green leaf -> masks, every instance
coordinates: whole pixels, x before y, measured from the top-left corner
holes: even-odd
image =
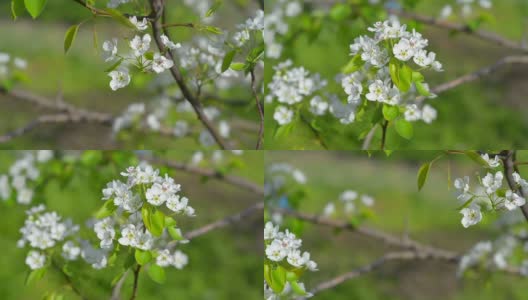
[[[307,293],[305,289],[301,286],[299,284],[297,281],[293,281],[289,283],[293,291],[298,295],[303,296],[307,295]]]
[[[150,205],[146,204],[144,204],[141,210],[142,218],[146,228],[151,232],[151,226],[152,228],[151,221],[151,210]]]
[[[423,96],[428,97],[432,95],[428,89],[424,86],[423,82],[415,82],[415,85],[417,90],[419,94]]]
[[[97,219],[101,219],[107,217],[111,215],[117,210],[117,206],[114,204],[114,200],[112,199],[108,199],[104,204],[98,211],[95,216]]]
[[[243,63],[232,63],[230,66],[231,69],[237,71],[242,71],[246,69],[246,65]]]
[[[136,262],[140,265],[144,265],[146,264],[152,260],[152,255],[150,251],[145,251],[138,249],[136,249],[135,252],[135,258]]]
[[[358,54],[354,56],[342,70],[343,73],[345,74],[349,74],[354,72],[361,68],[364,64],[365,62],[361,59],[361,55],[359,54]]]
[[[469,199],[456,209],[457,210],[459,211],[462,210],[462,209],[467,207],[473,202],[474,198],[473,196]]]
[[[47,270],[47,268],[43,267],[44,268],[37,269],[30,271],[30,272],[26,278],[25,284],[28,285],[41,279],[45,274]]]
[[[399,74],[399,62],[396,60],[391,60],[389,64],[389,72],[392,80],[395,85],[399,88],[400,83]]]
[[[400,85],[399,87],[401,91],[406,92],[410,89],[412,82],[412,74],[413,72],[411,68],[405,64],[403,64],[403,65],[399,70],[399,75]]]
[[[222,1],[215,1],[215,2],[207,12],[206,11],[205,17],[211,17],[221,6],[223,4]]]
[[[152,264],[149,268],[148,270],[148,274],[151,279],[157,283],[162,284],[165,282],[166,278],[165,270],[161,267],[156,264]]]
[[[230,67],[234,57],[236,55],[237,51],[238,50],[232,50],[225,55],[222,63],[222,67],[221,69],[222,73],[226,71]]]
[[[399,107],[397,106],[390,105],[384,104],[382,110],[384,118],[388,121],[391,121],[398,117],[399,113]]]
[[[292,122],[288,123],[290,124],[286,124],[278,127],[275,132],[274,134],[274,138],[276,139],[279,138],[284,137],[290,134],[294,127],[294,123]]]
[[[25,9],[24,0],[12,0],[11,3],[11,10],[13,19],[15,20],[25,12]]]
[[[181,241],[186,239],[183,237],[178,229],[174,227],[168,227],[167,229],[169,233],[169,234],[174,240]]]
[[[484,167],[489,168],[489,164],[485,161],[477,151],[469,150],[470,151],[465,151],[466,156],[467,156],[474,161]]]
[[[274,292],[279,293],[283,291],[286,283],[286,270],[281,266],[277,266],[275,269],[271,268],[271,275],[273,286],[270,285],[270,286]]]
[[[204,30],[210,33],[216,34],[218,35],[223,33],[221,29],[217,27],[213,26],[206,26],[205,25]]]
[[[329,16],[334,20],[339,22],[344,20],[350,16],[352,12],[352,10],[351,5],[345,4],[339,3],[341,4],[336,4],[330,11]]]
[[[120,66],[123,60],[123,58],[120,58],[118,61],[105,70],[103,71],[107,73],[108,73],[115,70],[116,69]]]
[[[176,226],[177,224],[176,220],[173,218],[169,216],[166,216],[165,219],[165,226]]]
[[[47,2],[47,0],[24,0],[24,2],[26,9],[32,17],[34,19],[36,19],[42,12]]]
[[[109,8],[104,9],[104,11],[108,13],[112,18],[121,24],[127,27],[132,28],[136,28],[130,21],[130,20],[119,11],[115,9]]]
[[[80,24],[76,24],[76,25],[71,26],[66,32],[64,40],[64,51],[66,54],[71,47],[76,37]]]
[[[165,227],[165,217],[164,213],[160,210],[154,208],[154,212],[150,215],[151,219],[151,225],[150,232],[155,236],[161,236]]]
[[[424,81],[424,77],[421,73],[417,71],[413,71],[412,74],[412,81],[416,83],[417,82],[422,82]]]
[[[424,163],[420,168],[418,172],[417,180],[418,190],[420,191],[424,185],[427,179],[431,164],[430,162],[426,162],[428,163]]]
[[[409,122],[404,119],[399,119],[395,121],[395,128],[397,133],[402,137],[406,139],[411,139],[413,135],[413,125]]]

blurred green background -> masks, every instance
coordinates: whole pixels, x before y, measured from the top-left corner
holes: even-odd
[[[420,122],[414,123],[414,136],[411,141],[403,140],[390,126],[387,141],[387,149],[431,150],[436,149],[470,149],[485,148],[491,145],[496,148],[523,148],[527,145],[526,134],[528,127],[528,107],[526,103],[528,76],[526,65],[513,65],[504,67],[481,80],[466,84],[441,94],[438,98],[426,101],[438,110],[438,118],[430,125]],[[332,85],[335,77],[349,60],[349,46],[354,38],[367,32],[366,28],[370,25],[358,20],[353,20],[339,23],[325,19],[322,23],[320,32],[313,41],[309,41],[309,34],[298,33],[292,43],[285,45],[284,59],[291,58],[296,66],[304,66],[313,73],[321,73]],[[429,50],[437,53],[437,59],[443,63],[445,71],[441,73],[431,72],[424,73],[427,82],[433,87],[450,80],[494,63],[501,58],[518,52],[463,34],[453,34],[448,31],[423,25],[419,29],[429,41]],[[528,28],[528,2],[524,0],[492,1],[494,7],[486,12],[494,16],[495,21],[482,24],[482,29],[497,33],[511,40],[526,43],[526,35]],[[273,106],[266,105],[266,136],[265,145],[267,149],[322,149],[321,144],[306,124],[300,122],[288,137],[275,139],[273,135],[277,126],[273,118]],[[357,137],[362,130],[352,124],[347,126],[338,125],[321,133],[323,139],[330,149],[359,149],[362,143]],[[442,5],[456,1],[409,0],[403,2],[418,3],[414,11],[419,14],[438,17]],[[311,26],[318,28],[316,23],[307,22],[303,15],[290,20],[291,26]],[[273,72],[272,67],[279,61],[266,59],[266,82],[270,81]],[[379,149],[380,129],[372,142],[371,149]],[[266,7],[267,11],[271,9],[271,5]]]
[[[90,12],[71,0],[54,0],[48,2],[42,14],[37,20],[33,20],[27,13],[15,22],[11,17],[10,1],[0,1],[0,51],[28,60],[28,81],[16,87],[53,99],[62,92],[64,100],[80,107],[98,111],[119,114],[125,110],[129,104],[140,102],[151,103],[159,93],[155,88],[148,85],[155,76],[134,73],[130,86],[114,92],[109,87],[110,78],[104,71],[112,64],[103,62],[101,46],[104,41],[112,38],[130,36],[130,31],[109,18],[97,18],[94,25],[93,21],[85,22],[80,28],[76,39],[68,54],[64,55],[63,45],[65,33],[70,26],[91,18]],[[47,124],[21,137],[2,145],[2,149],[41,149],[45,148],[66,149],[161,149],[169,147],[177,147],[181,149],[196,149],[200,144],[193,138],[173,138],[155,134],[135,133],[124,135],[117,141],[111,137],[111,128],[95,124]],[[254,149],[257,129],[256,121],[258,117],[255,108],[249,84],[238,86],[212,94],[223,101],[203,97],[204,105],[213,104],[227,113],[222,118],[230,121],[239,120],[251,129],[233,129],[232,133],[239,142],[238,149]],[[25,125],[39,115],[53,113],[16,99],[0,95],[0,133],[3,134]],[[235,25],[254,15],[256,10],[256,2],[248,0],[226,1],[220,8],[212,25],[231,31],[235,30]],[[183,4],[183,0],[168,0],[167,19],[170,23],[201,22],[199,15],[193,10]],[[169,28],[173,41],[183,43],[191,41],[194,36],[205,36],[204,32],[181,27]],[[131,12],[135,4],[120,5],[123,12]],[[125,43],[121,38],[118,44],[120,51],[125,51]],[[107,0],[97,0],[99,7],[106,7]],[[94,47],[94,30],[97,34],[98,47]],[[148,1],[134,1],[134,3],[148,3]]]
[[[177,246],[189,256],[189,264],[182,270],[167,268],[167,282],[163,285],[155,284],[145,273],[141,273],[139,280],[138,299],[262,299],[262,215],[258,213],[234,225],[218,229],[192,240],[189,244]],[[101,197],[101,189],[111,180],[118,179],[127,161],[133,162],[135,159],[123,159],[131,155],[121,152],[103,152],[103,157],[109,160],[93,168],[76,167],[68,178],[70,182],[62,186],[60,181],[52,179],[44,187],[39,195],[33,202],[45,203],[49,209],[54,210],[65,217],[71,217],[74,222],[83,226],[85,221],[92,216],[102,204]],[[66,288],[64,280],[59,273],[49,269],[43,280],[29,286],[23,285],[29,268],[24,263],[27,249],[16,248],[16,242],[20,237],[19,229],[24,223],[26,206],[8,206],[1,202],[3,216],[0,221],[0,244],[5,251],[0,259],[0,293],[2,299],[41,299],[45,292],[57,290],[64,293],[66,299],[78,299],[78,297]],[[178,222],[184,233],[243,210],[253,204],[263,200],[260,196],[217,180],[206,180],[196,175],[162,168],[161,172],[168,172],[182,187],[182,193],[189,197],[189,204],[196,209],[196,218],[178,218]],[[89,299],[109,299],[112,289],[110,283],[120,270],[109,268],[96,271],[86,264],[79,262],[72,269],[74,273],[73,281],[81,292]],[[259,184],[263,184],[263,153],[254,151],[246,151],[241,157],[236,156],[238,168],[232,173]],[[1,151],[0,156],[0,174],[6,173],[9,167],[21,153],[13,151]],[[192,153],[184,151],[166,151],[161,156],[177,161],[187,161]],[[133,276],[129,275],[123,289],[122,299],[128,299],[131,293]]]
[[[401,237],[405,231],[414,240],[459,253],[467,251],[476,243],[482,240],[493,240],[502,233],[493,223],[497,216],[486,214],[482,222],[465,230],[460,223],[461,214],[455,209],[460,205],[449,182],[457,177],[470,176],[480,169],[478,165],[463,155],[450,155],[434,163],[424,188],[419,193],[416,184],[416,175],[421,164],[437,156],[440,151],[396,151],[389,157],[375,151],[370,158],[366,152],[326,152],[306,151],[300,152],[275,151],[266,154],[266,166],[273,162],[286,162],[305,172],[307,177],[306,190],[308,195],[300,201],[299,211],[315,214],[320,214],[328,201],[336,201],[345,188],[373,196],[375,200],[373,217],[363,224]],[[375,271],[345,282],[333,289],[322,292],[313,298],[339,300],[351,299],[374,300],[394,299],[399,300],[467,300],[526,299],[525,289],[528,279],[504,274],[480,272],[462,280],[456,277],[457,265],[435,261],[425,261],[407,262],[397,261],[385,264]],[[322,282],[367,264],[379,258],[386,252],[399,249],[390,247],[379,241],[346,231],[336,232],[330,228],[303,223],[302,231],[303,251],[310,251],[312,259],[318,263],[319,271],[305,273],[302,280],[309,290]],[[528,151],[518,153],[519,161],[528,161]],[[526,171],[522,166],[520,172]]]

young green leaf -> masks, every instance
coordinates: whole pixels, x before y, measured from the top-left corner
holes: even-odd
[[[237,50],[231,50],[233,51],[229,51],[224,57],[222,64],[221,71],[224,72],[229,68],[233,60],[233,59],[237,52]]]
[[[349,74],[354,72],[361,68],[363,66],[365,62],[361,59],[361,55],[359,54],[358,54],[354,56],[343,69],[342,72],[345,74]]]
[[[231,69],[237,71],[242,71],[246,69],[246,65],[243,63],[232,63],[230,66]]]
[[[24,0],[24,2],[26,9],[32,17],[34,19],[36,19],[42,12],[47,2],[47,0]]]
[[[162,284],[165,282],[166,278],[165,270],[161,267],[156,264],[152,264],[149,268],[148,270],[148,274],[151,279],[157,283]]]
[[[161,236],[165,227],[165,217],[164,213],[160,210],[158,209],[154,209],[153,214],[152,212],[150,216],[151,218],[151,228],[148,230],[155,236]]]
[[[107,8],[103,10],[108,13],[113,19],[125,26],[130,28],[134,28],[135,30],[135,27],[126,16],[125,16],[119,11],[115,9],[109,8]]]
[[[404,119],[399,119],[395,121],[395,128],[397,133],[402,137],[406,139],[411,139],[413,135],[413,125],[409,122]]]
[[[424,185],[427,179],[431,164],[430,162],[426,162],[428,163],[424,163],[420,168],[418,172],[417,180],[418,190],[420,191]]]
[[[152,233],[151,228],[152,228],[151,217],[151,211],[150,205],[144,204],[141,210],[141,212],[143,221],[148,231]]]
[[[174,227],[168,227],[167,229],[169,233],[169,234],[174,240],[179,241],[185,240],[185,238],[183,237],[178,229]]]
[[[30,272],[26,278],[26,280],[25,284],[28,285],[41,279],[45,274],[47,270],[48,269],[44,267],[42,268],[37,269],[30,271]]]
[[[412,82],[412,74],[413,72],[411,68],[405,64],[403,64],[403,65],[399,70],[399,83],[400,83],[399,87],[402,92],[406,92],[410,89]]]
[[[286,283],[286,270],[281,266],[277,266],[276,268],[271,270],[271,275],[274,287],[270,286],[276,293],[278,293],[282,292]]]
[[[217,0],[206,13],[205,16],[206,17],[210,17],[221,7],[222,3],[222,1],[219,1]]]
[[[417,90],[419,94],[425,97],[431,96],[432,95],[430,91],[424,86],[423,82],[415,82],[415,85]]]
[[[152,257],[152,255],[150,251],[145,251],[138,249],[136,249],[135,252],[135,258],[136,262],[140,265],[144,265],[151,261]]]
[[[95,216],[97,219],[101,219],[107,217],[111,215],[116,211],[117,207],[114,203],[114,200],[109,198],[97,212]]]
[[[11,10],[13,19],[15,20],[24,13],[25,9],[24,0],[12,0],[11,3]]]
[[[293,281],[289,283],[293,291],[298,295],[302,296],[306,296],[307,294],[306,290],[301,286],[299,284],[297,281]]]
[[[71,26],[66,32],[64,40],[64,51],[66,54],[71,47],[75,39],[80,25],[78,24]]]
[[[400,87],[399,70],[399,62],[396,60],[391,60],[389,64],[389,71],[391,78],[393,82],[398,88]]]
[[[118,68],[121,64],[123,60],[123,58],[120,58],[118,61],[105,70],[103,71],[107,73],[108,73],[113,71]]]
[[[469,150],[470,151],[465,151],[466,156],[467,156],[474,161],[484,167],[489,168],[489,164],[485,161],[477,151]]]
[[[391,121],[395,119],[399,114],[399,110],[398,106],[396,106],[384,104],[382,110],[384,118],[388,121]]]

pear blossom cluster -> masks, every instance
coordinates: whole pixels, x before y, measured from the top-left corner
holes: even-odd
[[[188,262],[187,256],[180,251],[171,252],[169,248],[169,238],[165,230],[160,237],[154,236],[147,228],[142,217],[141,208],[147,204],[161,210],[165,210],[171,215],[185,215],[191,217],[195,216],[195,210],[189,204],[188,198],[180,195],[181,185],[176,183],[169,175],[160,176],[158,170],[147,164],[129,167],[121,175],[128,178],[126,182],[116,180],[109,182],[103,190],[102,201],[112,201],[117,208],[115,213],[94,223],[93,229],[100,241],[99,248],[103,251],[111,251],[117,244],[145,251],[153,251],[156,255],[156,264],[162,267],[173,266],[179,269],[183,268]],[[176,227],[171,235],[173,239],[177,237],[177,242],[182,243],[189,242],[183,238],[182,230]]]
[[[491,172],[487,172],[485,176],[481,178],[477,175],[478,184],[472,185],[469,176],[455,179],[454,186],[457,191],[457,198],[462,204],[460,212],[463,216],[461,223],[465,228],[479,223],[483,217],[482,211],[493,210],[500,210],[513,211],[524,205],[527,201],[517,192],[512,190],[505,184],[504,175],[501,171],[493,172],[493,169],[501,165],[497,157],[491,158],[486,154],[482,154],[482,158],[488,163]],[[517,190],[525,190],[528,186],[528,182],[515,171],[513,177]]]
[[[357,37],[350,46],[350,55],[356,59],[357,70],[340,77],[342,87],[347,96],[347,103],[355,108],[361,106],[365,101],[378,102],[393,106],[395,105],[403,107],[406,120],[411,122],[421,120],[430,124],[436,117],[436,110],[429,105],[424,106],[417,102],[417,87],[413,84],[409,91],[401,91],[391,77],[389,70],[389,63],[396,64],[407,64],[412,60],[419,70],[428,69],[439,72],[443,71],[442,64],[436,60],[436,53],[425,49],[428,45],[428,40],[415,30],[407,31],[407,27],[396,19],[392,19],[376,23],[367,29],[375,35],[373,37],[365,35]],[[421,82],[420,87],[424,89],[423,93],[427,93],[429,99],[436,96],[429,91],[427,83]]]
[[[295,109],[303,100],[312,98],[311,101],[316,108],[314,111],[318,114],[323,114],[328,108],[316,93],[326,86],[327,82],[321,78],[320,74],[312,74],[303,67],[293,67],[293,62],[288,60],[273,67],[275,71],[272,81],[269,83],[268,88],[269,92],[265,99],[268,104],[275,100],[280,104],[275,109],[273,116],[276,122],[281,126],[291,123],[294,118],[294,113]]]
[[[508,232],[500,236],[495,241],[481,241],[476,244],[467,252],[460,259],[457,272],[457,276],[463,276],[466,271],[477,268],[488,270],[502,270],[509,269],[511,270],[518,269],[520,274],[524,276],[528,276],[528,259],[523,259],[519,264],[519,259],[513,257],[520,254],[523,258],[528,252],[528,244],[521,239],[526,238],[526,232],[524,231],[519,234],[515,234],[512,232]]]
[[[264,38],[266,46],[266,57],[274,59],[280,59],[283,49],[282,43],[276,39],[287,34],[290,28],[287,20],[297,16],[302,13],[303,7],[302,1],[277,0],[271,10],[266,13],[264,17],[265,21]]]
[[[292,183],[303,185],[307,183],[307,178],[304,172],[297,168],[287,163],[272,163],[267,167],[266,172],[264,188],[265,194],[268,198],[280,192],[283,188]]]
[[[238,47],[242,47],[251,40],[251,34],[261,34],[264,29],[264,10],[257,10],[255,17],[247,19],[244,23],[237,25],[236,27],[238,31],[234,33],[233,38],[234,43]]]
[[[242,150],[233,150],[227,151],[223,150],[203,151],[199,151],[195,151],[191,156],[189,161],[189,165],[194,166],[202,165],[206,164],[210,165],[217,166],[226,161],[229,157],[233,157],[229,154],[236,156],[240,156],[245,152]]]
[[[130,84],[131,78],[129,71],[129,67],[134,67],[143,72],[152,72],[159,74],[173,67],[174,63],[171,59],[167,58],[164,53],[149,51],[152,43],[152,37],[147,33],[144,34],[138,33],[128,42],[129,50],[128,54],[120,54],[118,50],[118,39],[114,38],[110,40],[105,41],[102,46],[105,58],[105,62],[113,62],[112,70],[107,75],[111,77],[110,88],[114,91],[127,86]],[[137,31],[141,32],[148,28],[148,21],[146,18],[139,20],[134,16],[129,19],[135,27]],[[165,35],[161,35],[160,37],[164,45],[168,49],[175,49],[182,46],[173,42]]]
[[[356,191],[352,190],[344,190],[339,196],[337,201],[331,201],[327,203],[323,210],[323,216],[336,216],[336,215],[353,216],[359,214],[363,208],[367,207],[371,207],[374,205],[375,201],[373,197],[366,194],[360,194]]]
[[[0,52],[0,79],[4,79],[9,77],[13,72],[13,70],[23,70],[27,68],[27,62],[26,60],[19,57],[13,57],[9,54],[4,52]]]
[[[34,195],[34,182],[40,177],[40,172],[38,165],[46,162],[53,158],[54,154],[52,150],[27,151],[23,156],[14,162],[9,169],[9,173],[0,175],[0,198],[6,201],[13,197],[15,197],[17,203],[27,205],[31,203]]]
[[[81,249],[71,240],[78,231],[80,226],[74,224],[70,219],[64,220],[56,212],[50,211],[46,211],[45,205],[40,205],[31,208],[26,211],[27,217],[23,226],[20,230],[22,237],[17,243],[18,248],[23,248],[27,246],[31,249],[28,253],[26,260],[26,264],[33,270],[43,268],[48,262],[48,249],[56,247],[62,249],[62,256],[68,260],[75,260],[80,255]]]
[[[440,12],[440,18],[445,19],[450,17],[455,14],[460,16],[464,18],[470,17],[475,9],[483,9],[488,10],[492,8],[493,4],[491,0],[456,0],[451,4],[447,4],[443,6]]]
[[[274,226],[271,222],[267,222],[264,229],[264,239],[266,247],[265,252],[267,260],[275,264],[284,264],[296,269],[312,271],[317,271],[317,263],[310,259],[310,252],[301,252],[300,248],[302,244],[302,240],[297,238],[295,235],[287,230],[283,232],[279,231],[279,226]],[[281,295],[288,293],[288,289],[285,288]],[[310,295],[305,296],[310,298]]]
[[[188,120],[194,115],[194,111],[191,105],[188,101],[173,101],[169,95],[162,95],[147,104],[142,102],[130,104],[119,116],[114,119],[113,128],[114,136],[124,130],[135,128],[139,128],[146,129],[152,132],[161,132],[172,135],[177,138],[188,137],[191,133],[192,125]],[[226,120],[222,118],[220,110],[213,106],[206,106],[202,109],[209,120],[217,123],[217,129],[220,136],[226,139],[231,138],[231,126]],[[216,145],[216,142],[207,130],[203,128],[198,135],[198,142],[204,147],[210,147]],[[172,110],[181,119],[173,120],[169,114]],[[176,96],[171,97],[176,99]]]

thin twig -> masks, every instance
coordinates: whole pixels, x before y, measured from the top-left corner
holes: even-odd
[[[242,211],[219,220],[203,226],[199,228],[189,232],[184,235],[187,240],[190,240],[206,234],[211,231],[222,228],[235,223],[239,222],[244,219],[264,209],[264,202],[258,202]],[[171,241],[167,246],[168,249],[170,249],[177,245],[178,241]]]
[[[127,277],[129,273],[129,269],[127,269],[123,274],[122,276],[116,284],[113,289],[112,294],[111,300],[120,300],[121,298],[120,296],[122,288]]]
[[[400,237],[371,228],[363,226],[355,226],[348,222],[340,221],[327,218],[318,215],[314,215],[296,211],[274,207],[270,207],[271,210],[305,221],[315,224],[330,227],[336,229],[348,230],[348,231],[353,232],[379,240],[389,245],[425,253],[447,260],[451,259],[455,259],[459,256],[451,251],[435,247],[418,242],[409,238],[403,239]]]
[[[512,191],[518,193],[521,197],[525,198],[524,192],[522,188],[518,188],[517,183],[516,185],[513,175],[514,172],[520,173],[516,165],[515,166],[516,158],[516,150],[506,150],[502,152],[504,152],[505,156],[506,157],[502,158],[505,176],[509,186]],[[524,205],[520,207],[521,210],[526,220],[528,221],[528,204],[525,203]]]
[[[138,287],[139,274],[141,270],[141,265],[138,265],[136,269],[134,271],[134,280],[132,294],[130,300],[132,300],[136,299],[136,298]]]
[[[197,237],[205,234],[213,230],[221,228],[237,222],[239,222],[243,219],[256,213],[263,210],[264,206],[264,202],[259,202],[242,211],[233,215],[226,217],[222,219],[206,225],[192,231],[190,231],[185,234],[185,238],[189,240],[193,239]]]
[[[167,29],[162,27],[162,23],[165,23],[164,1],[158,0],[150,0],[153,15],[157,17],[151,21],[155,41],[158,47],[161,52],[166,52],[174,63],[173,67],[170,70],[172,76],[179,87],[183,95],[192,106],[200,122],[204,125],[218,145],[222,149],[228,148],[226,143],[216,130],[213,125],[205,114],[201,103],[192,93],[188,87],[180,71],[180,67],[175,57],[170,49],[166,49],[161,39],[161,34],[165,34],[170,39],[169,33]],[[160,21],[159,17],[163,18]]]
[[[264,114],[262,106],[260,102],[259,97],[256,86],[255,85],[255,76],[254,69],[251,69],[250,73],[251,75],[251,88],[255,99],[256,105],[259,115],[259,127],[258,138],[256,146],[256,150],[260,150],[263,137],[264,129]]]
[[[524,52],[528,52],[528,47],[525,46],[518,42],[507,39],[497,34],[483,30],[472,30],[470,26],[466,24],[462,24],[454,23],[436,18],[422,15],[406,11],[393,9],[386,10],[391,14],[399,16],[403,18],[410,19],[422,23],[451,31],[455,31],[469,34],[483,40],[491,42],[501,46]]]
[[[389,123],[389,121],[385,120],[382,125],[382,136],[380,149],[383,150],[385,150],[386,136],[387,130]]]
[[[64,271],[57,263],[55,260],[52,260],[52,265],[62,276],[74,293],[78,295],[80,298],[84,300],[87,299],[74,284],[70,277]]]

